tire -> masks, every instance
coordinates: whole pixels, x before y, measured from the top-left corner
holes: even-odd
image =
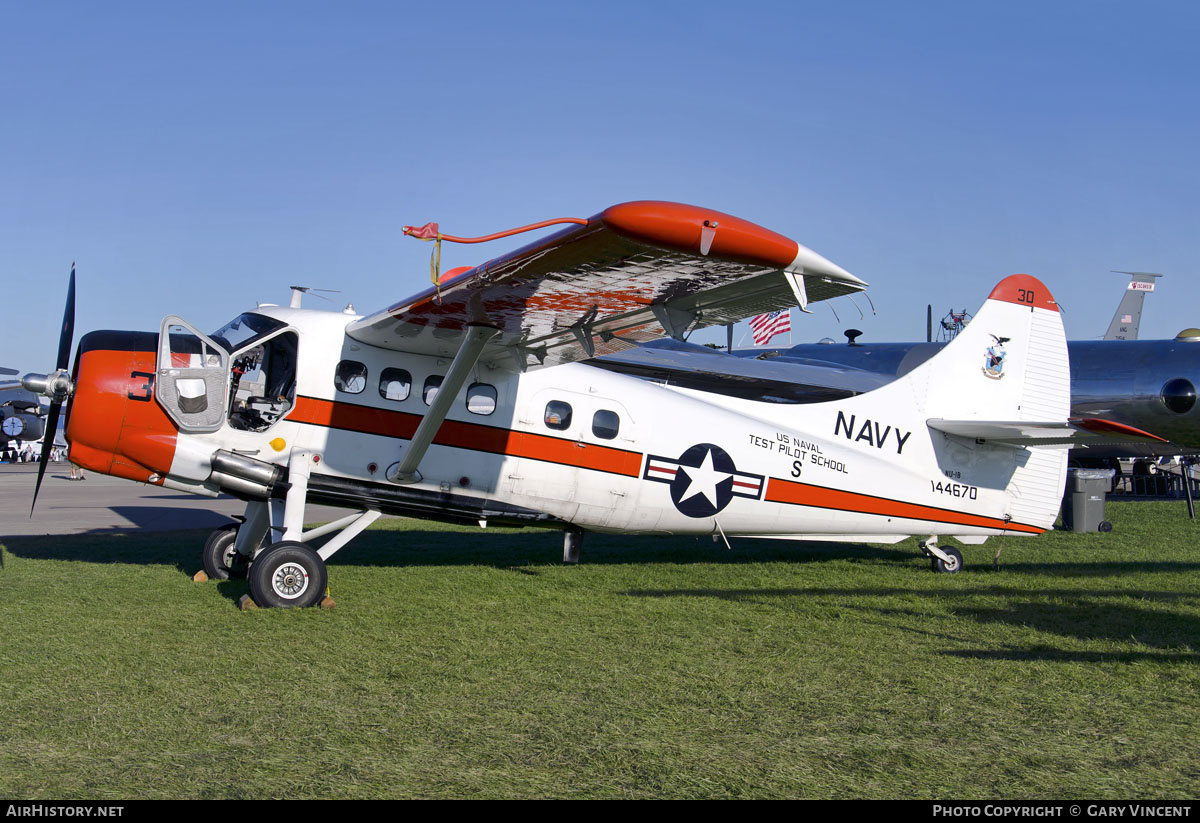
[[[935,556],[932,559],[931,563],[933,571],[939,573],[956,573],[962,570],[963,564],[963,559],[960,551],[952,547],[939,547],[951,560],[945,561]]]
[[[240,579],[246,577],[248,566],[248,559],[234,550],[238,529],[238,524],[231,524],[211,532],[202,551],[203,569],[210,579],[224,580],[229,579]]]
[[[1098,531],[1102,533],[1108,533],[1113,530],[1113,526],[1111,522],[1102,519],[1098,525]]]
[[[318,604],[325,596],[327,584],[327,575],[325,563],[316,552],[301,542],[286,541],[274,544],[261,551],[251,563],[248,578],[251,596],[255,603],[264,608],[305,608]]]

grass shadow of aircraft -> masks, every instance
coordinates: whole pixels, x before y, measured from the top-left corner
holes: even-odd
[[[403,567],[480,565],[503,569],[533,566],[555,566],[561,563],[562,540],[559,531],[490,529],[476,541],[464,540],[463,532],[426,530],[369,530],[359,537],[357,551],[332,557],[329,565]],[[738,541],[731,551],[707,538],[688,536],[640,536],[592,534],[583,561],[587,565],[668,563],[672,564],[813,563],[840,559],[913,562],[912,553],[861,545],[838,543],[785,544],[778,541]],[[208,536],[205,530],[147,533],[132,525],[125,530],[115,528],[78,535],[4,538],[3,545],[9,553],[18,558],[146,565],[171,565],[190,576],[198,567],[194,546]]]
[[[1200,618],[1193,613],[1200,594],[1144,589],[1085,589],[1062,588],[1032,589],[992,585],[983,591],[911,588],[796,588],[657,590],[632,590],[625,593],[633,597],[695,597],[781,605],[790,599],[821,600],[900,632],[914,633],[954,644],[978,645],[978,640],[903,624],[906,620],[927,621],[932,602],[943,605],[952,620],[970,621],[982,627],[1013,628],[1036,633],[1038,640],[1025,646],[1005,642],[998,647],[940,650],[941,655],[984,660],[1067,662],[1134,662],[1142,660],[1200,663],[1200,651],[1195,650],[1195,640],[1200,634]],[[1061,638],[1064,644],[1093,643],[1137,643],[1149,650],[1090,650],[1055,646],[1046,640],[1047,634]],[[1147,564],[1154,571],[1185,571],[1200,564]]]

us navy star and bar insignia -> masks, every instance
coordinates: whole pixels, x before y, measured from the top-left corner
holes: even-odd
[[[757,500],[761,498],[765,476],[738,471],[728,453],[716,445],[703,443],[689,447],[678,459],[649,455],[642,479],[670,484],[670,495],[675,507],[685,516],[697,518],[713,516],[727,507],[735,496]]]

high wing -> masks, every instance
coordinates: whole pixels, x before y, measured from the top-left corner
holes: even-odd
[[[862,291],[867,284],[835,264],[793,240],[745,220],[705,208],[661,201],[637,201],[613,206],[580,224],[476,267],[382,311],[350,323],[346,332],[359,342],[395,350],[450,357],[461,349],[472,326],[499,330],[485,343],[479,361],[521,369],[579,360],[619,351],[664,335],[683,340],[693,329],[736,322],[750,316]]]

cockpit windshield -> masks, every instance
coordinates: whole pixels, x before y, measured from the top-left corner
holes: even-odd
[[[233,352],[242,348],[247,344],[252,341],[265,336],[287,325],[278,320],[254,313],[243,313],[212,334],[211,338],[229,352]]]

